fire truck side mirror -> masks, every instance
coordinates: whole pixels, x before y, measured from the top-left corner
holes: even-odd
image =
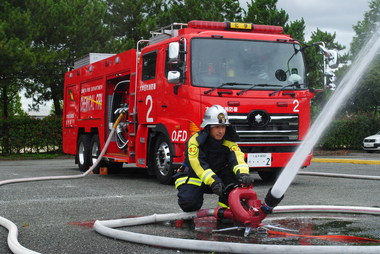
[[[177,62],[179,58],[179,42],[171,42],[169,45],[169,62]]]
[[[168,74],[168,82],[174,84],[178,84],[180,81],[180,72],[178,71],[169,71]]]

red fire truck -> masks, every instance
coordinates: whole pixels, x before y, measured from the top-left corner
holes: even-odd
[[[208,107],[217,104],[223,106],[229,114],[229,119],[241,138],[239,145],[245,154],[249,167],[258,172],[262,179],[269,180],[274,179],[280,170],[285,166],[297,147],[302,141],[310,125],[310,101],[314,95],[307,87],[304,60],[300,45],[297,41],[282,33],[282,27],[228,22],[191,21],[186,24],[177,23],[161,29],[148,41],[140,41],[136,48],[114,55],[92,54],[95,60],[91,60],[91,55],[77,64],[75,69],[66,73],[64,85],[63,136],[63,149],[65,153],[74,155],[81,171],[87,170],[99,154],[120,111],[128,112],[118,127],[101,163],[110,170],[122,169],[123,163],[146,169],[157,177],[162,184],[169,184],[174,170],[183,162],[185,143],[190,136],[199,130],[203,114]],[[303,165],[310,165],[311,153]]]

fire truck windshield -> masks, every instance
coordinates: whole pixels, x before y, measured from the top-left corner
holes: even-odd
[[[192,40],[191,49],[191,72],[192,84],[199,87],[239,89],[245,91],[249,89],[260,90],[277,90],[286,86],[286,89],[302,89],[306,88],[305,81],[305,70],[303,56],[299,49],[298,45],[293,43],[242,40],[222,39],[196,38]]]

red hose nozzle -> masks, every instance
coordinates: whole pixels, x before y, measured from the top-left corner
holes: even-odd
[[[262,207],[261,201],[257,199],[257,194],[253,189],[249,188],[236,188],[231,191],[228,198],[229,205],[233,216],[233,219],[244,224],[254,228],[262,226],[262,220],[267,216],[261,209],[261,205]]]

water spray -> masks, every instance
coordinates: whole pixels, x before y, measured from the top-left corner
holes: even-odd
[[[298,171],[301,167],[306,158],[322,135],[340,108],[351,92],[358,86],[363,75],[370,66],[371,63],[380,49],[380,30],[377,29],[361,51],[352,66],[356,68],[351,68],[349,74],[345,75],[339,86],[316,119],[301,144],[297,149],[295,153],[286,166],[273,186],[269,191],[265,199],[268,205],[272,207],[276,206],[281,200],[284,194],[295,177]]]

